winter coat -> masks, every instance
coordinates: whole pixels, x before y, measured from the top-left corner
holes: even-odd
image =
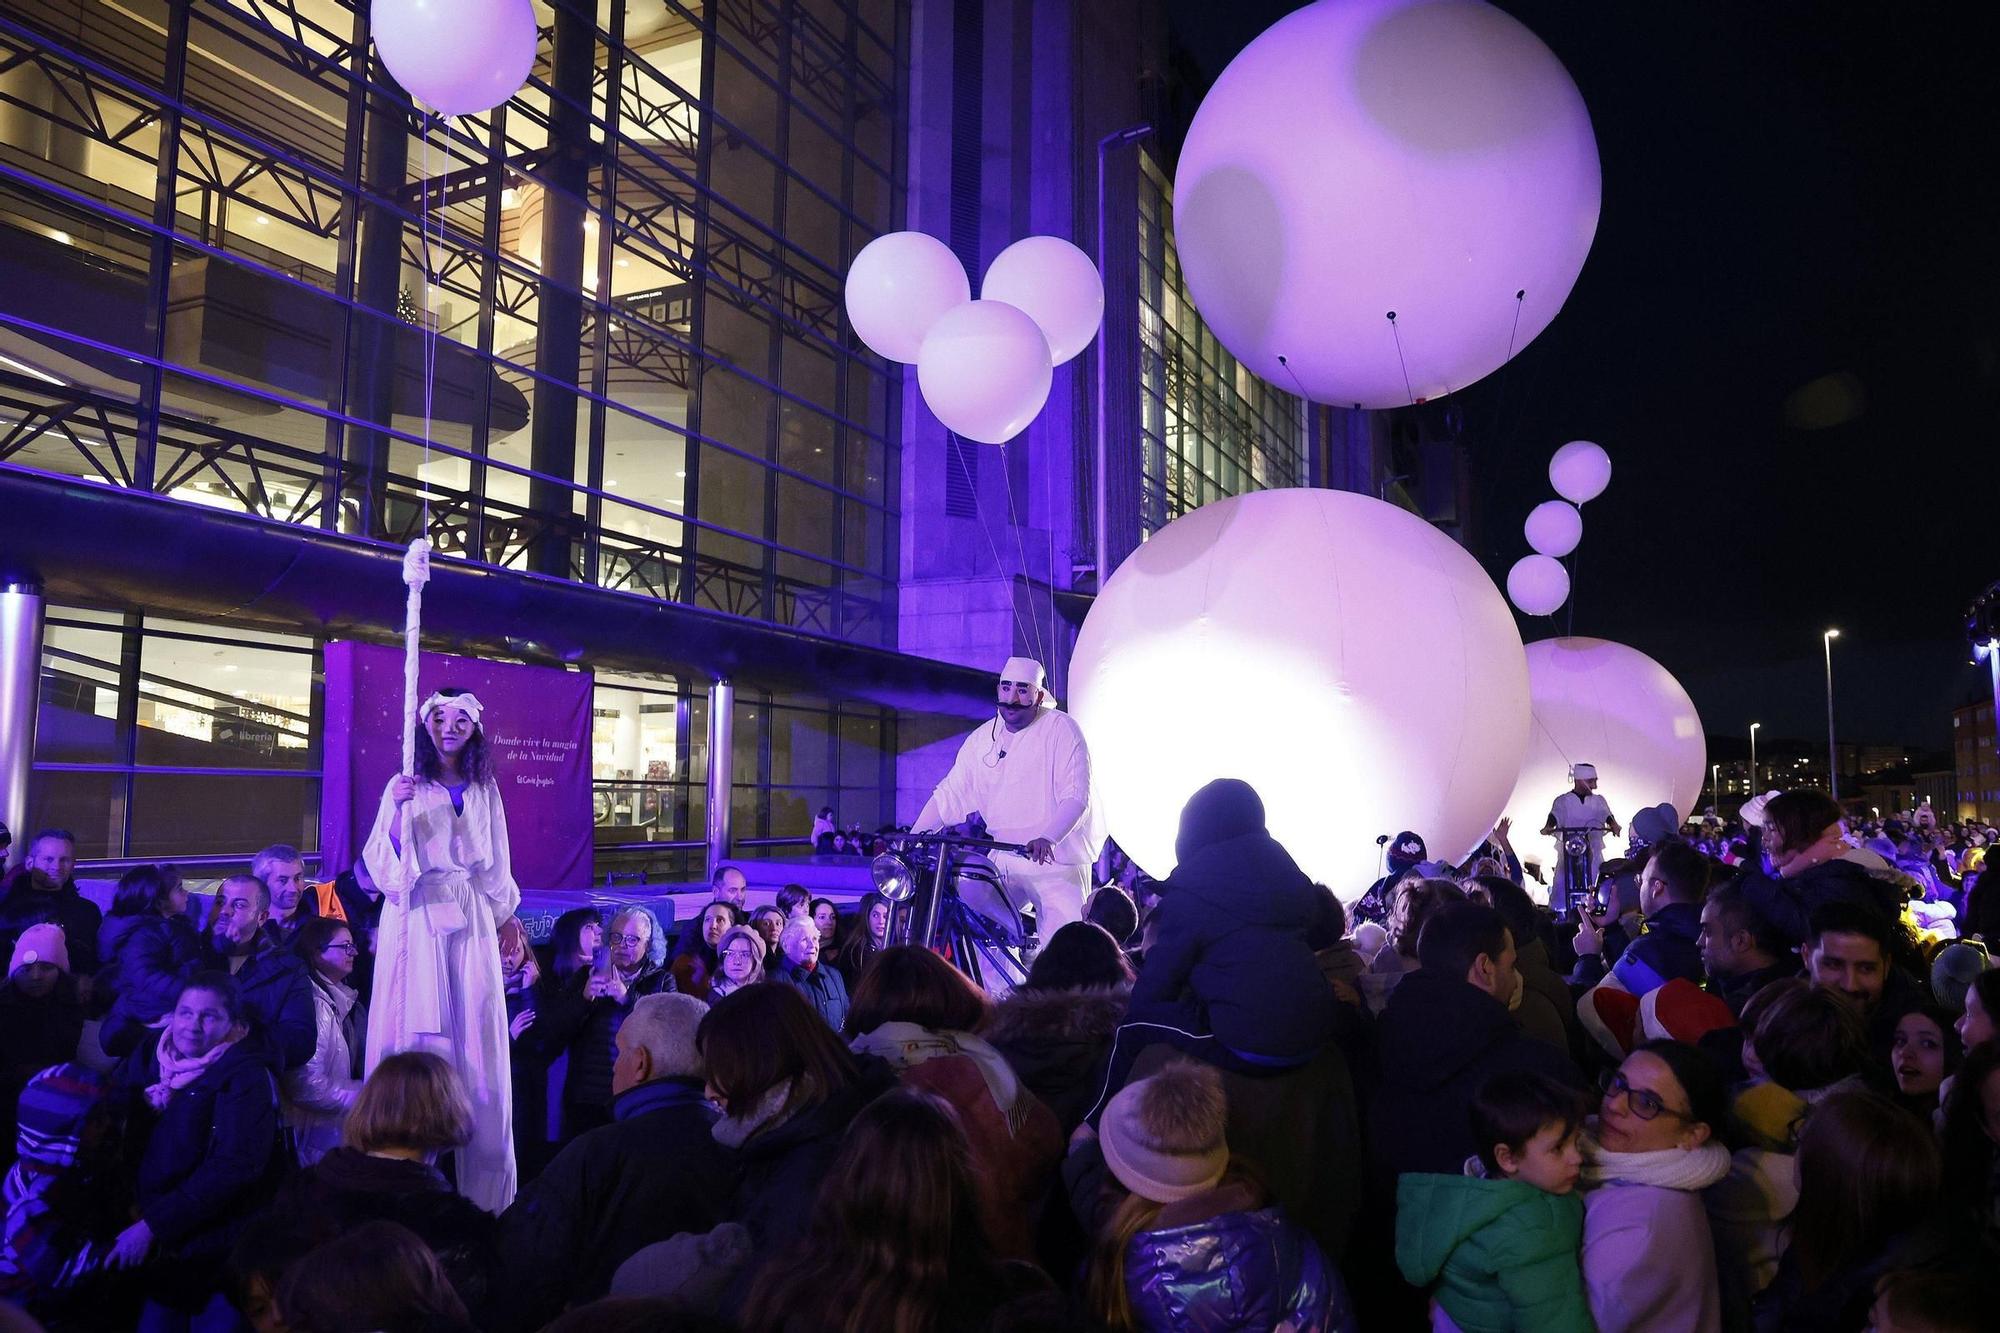
[[[1414,1284],[1427,1287],[1436,1282],[1435,1299],[1462,1333],[1595,1333],[1577,1258],[1583,1233],[1584,1203],[1578,1194],[1554,1195],[1519,1180],[1491,1179],[1462,1172],[1458,1174],[1409,1173],[1399,1178],[1395,1257],[1404,1276]]]
[[[571,1107],[599,1114],[580,1117],[585,1124],[604,1124],[612,1105],[612,1071],[616,1058],[615,1035],[641,996],[675,991],[674,977],[663,966],[644,964],[629,984],[623,1002],[604,996],[586,1000],[584,993],[592,974],[588,969],[573,972],[552,994],[537,1020],[543,1050],[552,1053],[567,1048],[569,1059],[562,1101],[566,1114]]]
[[[185,914],[171,917],[150,913],[106,917],[98,934],[100,965],[95,984],[95,1006],[107,1015],[107,1024],[128,1018],[147,1025],[173,1010],[182,983],[201,958],[201,937]]]
[[[1629,944],[1610,971],[1630,994],[1642,996],[1670,980],[1682,978],[1699,985],[1704,975],[1697,939],[1700,928],[1700,904],[1668,903],[1645,919],[1643,932]]]
[[[303,1249],[310,1249],[371,1220],[389,1220],[409,1228],[433,1251],[451,1284],[479,1324],[490,1293],[496,1218],[454,1191],[442,1172],[425,1162],[371,1156],[353,1148],[337,1146],[312,1166],[286,1180],[263,1224],[288,1231]]]
[[[305,963],[294,954],[278,951],[260,936],[257,951],[248,956],[233,974],[253,1031],[244,1044],[252,1047],[277,1071],[299,1068],[311,1058],[317,1045],[317,1031],[309,972]],[[134,1012],[121,1007],[105,1024],[99,1039],[107,1053],[118,1056],[142,1048],[158,1036]],[[230,973],[228,959],[206,948],[193,969]]]
[[[1368,1110],[1374,1165],[1386,1194],[1394,1175],[1410,1171],[1451,1174],[1476,1150],[1468,1119],[1470,1100],[1486,1079],[1499,1072],[1531,1071],[1581,1086],[1578,1070],[1563,1053],[1522,1033],[1503,1004],[1464,980],[1422,968],[1406,976],[1392,994],[1378,1026],[1380,1077]]]
[[[1033,1256],[1035,1222],[1064,1152],[1065,1138],[1052,1111],[1023,1086],[1003,1056],[987,1042],[964,1033],[936,1032],[905,1023],[890,1023],[856,1039],[856,1047],[888,1058],[904,1084],[933,1094],[952,1106],[968,1140],[981,1220],[989,1245],[1000,1259],[1026,1259]]]
[[[1333,1038],[1336,1002],[1306,941],[1321,893],[1277,841],[1261,829],[1202,846],[1183,859],[1163,885],[1154,933],[1132,994],[1133,1016],[1192,1001],[1202,1026],[1232,1051],[1279,1061],[1302,1061]]]
[[[1004,998],[995,1008],[982,1034],[1006,1057],[1024,1084],[1054,1113],[1065,1138],[1076,1129],[1100,1095],[1112,1043],[1129,1001],[1128,988],[1017,989]]]
[[[1713,1141],[1688,1153],[1674,1148],[1660,1152],[1612,1155],[1642,1163],[1666,1163],[1665,1171],[1627,1179],[1610,1179],[1587,1190],[1582,1267],[1592,1315],[1602,1333],[1721,1333],[1721,1302],[1716,1258],[1702,1191],[1725,1176],[1730,1166],[1728,1151]],[[1587,1143],[1587,1180],[1599,1161]]]
[[[265,1201],[274,1178],[279,1138],[277,1086],[262,1051],[250,1037],[235,1042],[192,1082],[172,1093],[164,1109],[154,1111],[143,1090],[159,1081],[158,1031],[120,1066],[117,1081],[136,1096],[134,1132],[145,1135],[136,1176],[135,1203],[165,1253],[206,1267],[220,1263],[253,1212]]]
[[[849,994],[837,968],[821,962],[809,971],[787,960],[774,977],[800,990],[835,1032],[843,1030],[849,1006]]]
[[[1792,879],[1769,876],[1753,866],[1745,869],[1737,883],[1755,914],[1792,946],[1804,943],[1812,913],[1833,902],[1846,902],[1878,912],[1888,921],[1900,919],[1904,895],[1894,884],[1870,874],[1862,867],[1842,858],[1816,864]]]
[[[1770,966],[1728,976],[1709,975],[1706,982],[1708,991],[1724,1001],[1733,1013],[1740,1015],[1743,1008],[1757,992],[1773,982],[1800,975],[1801,966],[1797,955],[1787,953]]]
[[[5,881],[0,897],[0,950],[11,956],[13,946],[23,932],[31,925],[53,923],[63,930],[71,975],[79,976],[95,974],[99,966],[98,937],[104,915],[98,907],[79,893],[73,879],[52,893],[35,887],[31,871],[19,866]]]
[[[310,981],[315,1015],[316,1046],[312,1058],[299,1068],[287,1071],[281,1082],[283,1119],[292,1136],[299,1165],[308,1167],[340,1144],[342,1122],[361,1090],[359,1040],[366,1031],[365,1010],[357,1022],[358,998],[346,986],[314,978]]]
[[[737,1151],[737,1179],[727,1217],[743,1224],[751,1234],[757,1255],[777,1255],[805,1234],[818,1190],[837,1154],[848,1126],[865,1106],[897,1084],[896,1074],[885,1061],[860,1055],[860,1077],[815,1106],[750,1136]]]
[[[704,1096],[700,1077],[669,1077],[628,1089],[612,1104],[613,1123],[582,1134],[556,1155],[536,1180],[528,1184],[500,1220],[497,1245],[499,1259],[493,1329],[537,1329],[571,1303],[584,1303],[604,1295],[618,1266],[643,1247],[682,1232],[705,1232],[722,1220],[734,1174],[733,1155],[711,1137],[716,1114]]]
[[[1358,1326],[1340,1273],[1305,1232],[1287,1220],[1281,1209],[1271,1207],[1248,1211],[1232,1211],[1182,1225],[1168,1225],[1136,1234],[1126,1250],[1125,1284],[1136,1327],[1144,1333],[1261,1333],[1282,1327],[1300,1333],[1354,1333]],[[1164,1209],[1159,1220],[1167,1222],[1175,1210]]]
[[[0,1137],[0,1168],[15,1158],[17,1142],[15,1111],[23,1089],[42,1070],[75,1060],[84,1025],[84,1011],[75,977],[62,975],[48,994],[35,999],[22,994],[10,980],[0,983]]]

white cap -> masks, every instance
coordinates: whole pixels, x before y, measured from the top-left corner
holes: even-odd
[[[1597,779],[1598,774],[1593,764],[1587,763],[1579,763],[1572,765],[1571,774],[1574,781],[1588,781]]]
[[[1013,656],[1008,658],[1000,673],[1000,681],[1028,685],[1041,692],[1041,706],[1052,709],[1056,704],[1047,688],[1046,676],[1043,666],[1034,659],[1020,656]]]

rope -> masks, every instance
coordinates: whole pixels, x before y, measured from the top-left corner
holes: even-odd
[[[1010,526],[1015,537],[1021,572],[1025,578],[1029,574],[1019,516],[1016,510],[1011,483],[1011,470],[1008,460],[1005,441],[999,445],[1003,474],[1003,485],[1007,496]],[[1047,645],[1043,642],[1038,622],[1031,613],[1028,621],[1037,655],[1046,670],[1051,666],[1051,660],[1047,653]],[[1052,567],[1050,572],[1051,604],[1053,608],[1053,572]],[[1053,639],[1053,624],[1050,637]]]
[[[947,448],[957,459],[975,508],[975,515],[995,562],[996,572],[1005,578],[1006,571],[996,543],[992,535],[980,502],[976,483],[963,456],[964,443],[955,433],[947,430]],[[1023,624],[1017,601],[1010,585],[1008,599],[1017,632],[1023,645],[1031,643],[1033,639]]]
[[[1406,395],[1410,405],[1415,406],[1415,400],[1400,339],[1396,311],[1388,311],[1386,316],[1391,328],[1406,389]]]

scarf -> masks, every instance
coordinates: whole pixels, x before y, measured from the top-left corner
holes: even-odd
[[[737,1150],[755,1134],[764,1129],[780,1124],[789,1117],[787,1110],[796,1080],[787,1079],[771,1087],[749,1108],[740,1115],[733,1112],[718,1119],[712,1128],[712,1136],[720,1145]]]
[[[170,1030],[163,1030],[158,1044],[157,1055],[161,1073],[160,1080],[146,1088],[146,1098],[155,1109],[164,1110],[173,1092],[188,1086],[215,1064],[226,1051],[246,1034],[246,1029],[239,1023],[206,1053],[199,1057],[183,1057],[174,1047]]]
[[[910,1022],[890,1021],[855,1039],[850,1046],[856,1053],[879,1056],[900,1071],[936,1058],[958,1055],[968,1058],[979,1072],[994,1103],[1001,1112],[1011,1136],[1019,1133],[1030,1108],[1016,1075],[1000,1052],[982,1039],[968,1032],[932,1030]]]
[[[1583,1141],[1584,1155],[1582,1182],[1585,1188],[1613,1185],[1640,1185],[1687,1191],[1703,1190],[1728,1174],[1732,1158],[1726,1146],[1712,1140],[1694,1149],[1671,1148],[1644,1152],[1618,1152],[1603,1148],[1597,1141],[1594,1117]]]

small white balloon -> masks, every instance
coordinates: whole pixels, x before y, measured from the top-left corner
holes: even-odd
[[[1104,287],[1095,264],[1080,248],[1056,236],[1031,236],[1008,246],[995,258],[983,278],[980,297],[1010,304],[1028,314],[1041,328],[1050,345],[1052,361],[1060,366],[1080,353],[1096,335],[1103,319]]]
[[[1571,504],[1560,500],[1550,500],[1537,505],[1529,514],[1524,525],[1525,536],[1531,548],[1539,554],[1560,559],[1575,550],[1581,539],[1583,528],[1580,512]]]
[[[970,282],[959,259],[944,243],[923,232],[905,231],[885,234],[872,241],[857,254],[845,283],[845,306],[856,333],[868,347],[889,360],[909,364],[917,363],[924,339],[943,315],[971,301]]]
[[[1598,497],[1608,487],[1612,470],[1611,460],[1604,449],[1593,442],[1578,440],[1563,445],[1552,457],[1549,466],[1550,481],[1557,493],[1573,504],[1580,505]]]
[[[371,9],[371,32],[378,52],[394,78],[416,98],[447,116],[478,114],[502,104],[524,86],[532,70],[539,38],[531,0],[375,0]]]
[[[1532,616],[1552,615],[1569,597],[1570,583],[1568,573],[1559,561],[1547,555],[1536,554],[1527,556],[1516,562],[1507,575],[1506,583],[1509,599],[1522,613]]]
[[[1000,444],[1019,434],[1042,409],[1053,383],[1049,345],[1034,320],[1017,308],[999,301],[977,300],[962,305],[938,318],[923,342],[917,362],[919,384],[926,403],[945,426],[959,435],[983,443]]]

